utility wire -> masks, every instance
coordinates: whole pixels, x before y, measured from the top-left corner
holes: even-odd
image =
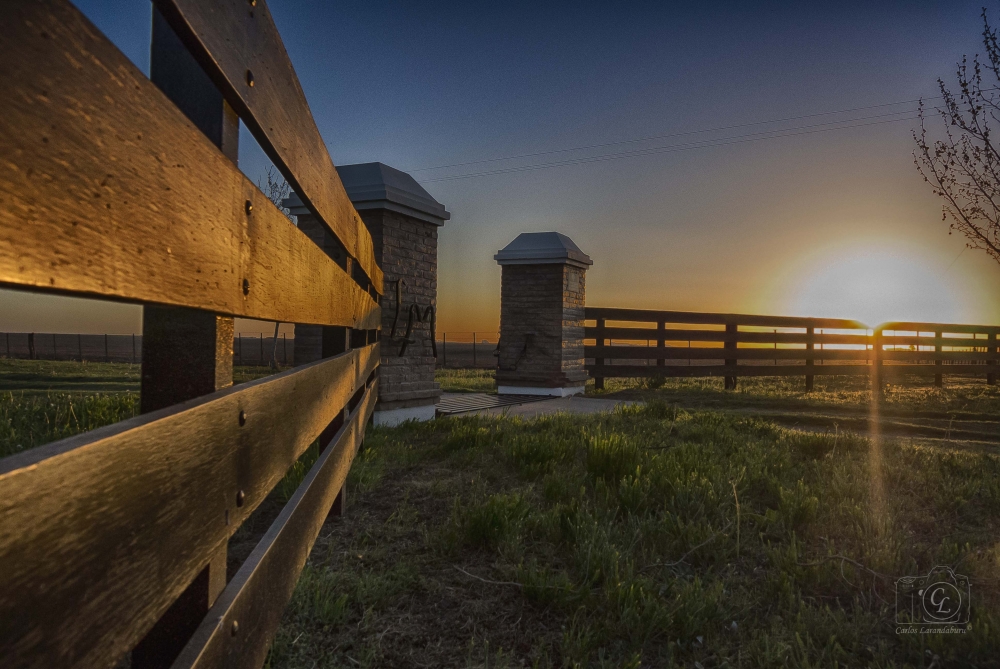
[[[557,161],[471,173],[419,180],[420,183],[429,183],[458,180],[567,166],[673,152],[730,145],[811,134],[836,130],[873,126],[917,119],[920,116],[908,116],[900,118],[879,120],[866,123],[852,123],[854,121],[891,116],[907,113],[913,114],[915,110],[906,110],[899,112],[845,120],[739,135],[733,137],[648,148],[644,149]]]
[[[430,171],[472,165],[557,154],[598,148],[602,148],[662,139],[729,130],[819,117],[916,103],[926,100],[939,99],[943,96],[938,95],[904,101],[865,106],[833,111],[822,112],[762,121],[750,122],[704,129],[656,135],[633,139],[575,147],[501,157],[462,162],[436,166],[408,169],[408,172]],[[905,111],[913,112],[917,110],[910,109]]]

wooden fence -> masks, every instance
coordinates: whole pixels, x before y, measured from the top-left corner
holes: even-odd
[[[373,409],[378,386],[381,271],[375,262],[371,238],[344,192],[264,0],[155,0],[150,75],[148,79],[66,0],[4,0],[0,27],[0,286],[143,303],[142,416],[0,460],[0,667],[113,667],[130,653],[130,667],[249,667],[261,665],[301,569],[342,486]],[[255,382],[232,387],[233,317],[238,317],[323,326],[325,359]],[[240,119],[343,251],[335,260],[294,226],[236,166]],[[323,453],[236,574],[227,574],[227,541],[317,438]]]
[[[899,322],[885,323],[874,329],[852,320],[586,307],[584,327],[586,368],[600,389],[607,377],[725,377],[726,388],[734,388],[738,376],[804,376],[807,390],[812,390],[814,375],[872,374],[879,380],[910,374],[934,376],[937,386],[942,384],[944,374],[981,375],[992,385],[1000,368],[997,341],[1000,326]]]

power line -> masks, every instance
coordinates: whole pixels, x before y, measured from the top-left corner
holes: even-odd
[[[671,133],[583,146],[530,153],[494,158],[483,159],[430,167],[407,169],[408,172],[430,171],[472,165],[526,158],[622,145],[675,137],[687,136],[742,128],[847,113],[916,103],[926,100],[941,99],[941,95],[909,100],[858,107],[834,111],[829,111],[762,121],[750,122],[704,129]],[[913,112],[917,110],[910,109],[905,111]]]
[[[879,120],[866,123],[851,123],[866,118],[880,118],[907,113],[913,114],[915,110],[904,111],[855,119],[848,119],[793,128],[764,131],[726,138],[648,148],[644,149],[557,161],[428,179],[420,180],[419,183],[430,183],[498,175],[598,162],[704,148],[709,148],[812,134],[816,133],[886,124],[918,119],[920,116],[908,116],[900,118]]]

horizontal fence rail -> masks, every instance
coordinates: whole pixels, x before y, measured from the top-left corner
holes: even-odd
[[[0,356],[141,362],[140,416],[0,459],[0,667],[45,667],[129,667],[261,667],[308,554],[330,510],[343,510],[345,480],[374,408],[379,386],[382,276],[370,234],[349,200],[323,142],[264,0],[154,0],[150,76],[146,77],[67,0],[9,0],[0,18],[0,287],[142,304],[144,340],[135,336],[4,334]],[[340,247],[319,245],[290,221],[236,166],[240,119]],[[272,337],[234,338],[234,316],[320,327],[323,359],[234,388],[233,364],[289,363],[295,354]],[[228,541],[314,443],[321,455],[233,579],[227,572]]]
[[[0,42],[0,78],[7,92],[0,97],[0,153],[19,164],[0,179],[0,247],[18,251],[0,254],[0,285],[209,310],[216,313],[272,321],[377,329],[380,313],[371,295],[309,239],[122,54],[81,15],[61,1],[15,2],[16,18],[6,18],[8,36]]]
[[[0,460],[0,595],[0,666],[95,666],[100,658],[115,659],[131,648],[274,487],[308,447],[340,415],[353,397],[370,386],[379,359],[378,343],[340,355]]]
[[[584,327],[586,368],[600,389],[606,377],[725,377],[727,387],[733,387],[739,376],[804,376],[810,390],[816,375],[878,374],[881,379],[905,374],[932,375],[940,386],[943,374],[983,375],[991,385],[1000,366],[997,343],[1000,326],[903,322],[885,323],[873,329],[851,320],[586,307]]]

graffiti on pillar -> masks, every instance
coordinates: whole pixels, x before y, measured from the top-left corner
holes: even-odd
[[[433,357],[437,359],[436,338],[436,311],[434,305],[427,304],[425,309],[415,302],[411,303],[405,310],[407,315],[405,331],[401,338],[396,335],[401,315],[404,311],[403,302],[403,289],[406,285],[404,279],[397,279],[396,284],[395,314],[390,334],[390,341],[401,343],[399,354],[400,357],[404,356],[408,345],[415,343],[413,330],[415,323],[429,322],[430,328],[430,339]]]

